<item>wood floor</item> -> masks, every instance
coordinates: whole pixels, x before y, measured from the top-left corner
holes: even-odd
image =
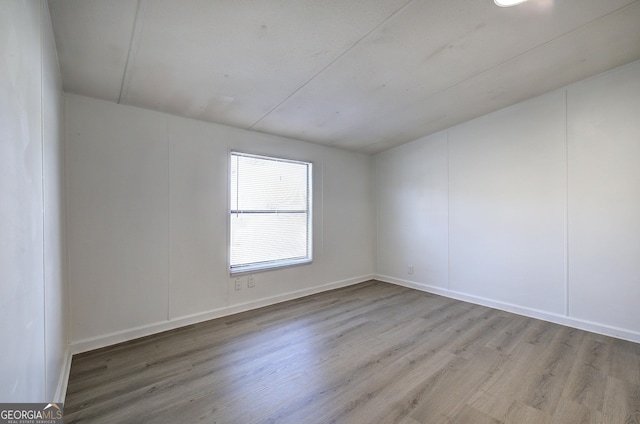
[[[406,424],[471,423],[560,423],[640,423],[640,345],[375,281],[369,282],[203,323],[74,356],[65,407],[65,423],[296,423],[395,423]]]

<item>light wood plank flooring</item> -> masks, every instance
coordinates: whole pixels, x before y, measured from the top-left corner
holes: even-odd
[[[65,423],[306,423],[398,423],[402,424],[483,423],[640,423],[640,345],[380,282],[373,281],[211,321],[74,356],[65,407]]]

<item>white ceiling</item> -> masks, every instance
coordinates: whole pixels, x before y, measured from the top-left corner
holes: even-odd
[[[369,153],[376,153],[640,58],[640,0],[533,0],[513,8],[500,8],[488,0],[49,0],[65,91],[207,121]]]

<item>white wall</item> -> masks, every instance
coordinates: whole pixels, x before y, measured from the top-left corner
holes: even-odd
[[[378,224],[377,229],[377,270],[387,275],[404,276],[434,287],[448,288],[448,189],[447,134],[442,132],[431,136],[420,142],[409,143],[388,151],[376,157],[376,179]],[[409,277],[408,266],[414,266],[414,275]]]
[[[449,290],[555,313],[564,313],[564,266],[566,182],[565,110],[563,92],[555,92],[449,129]]]
[[[372,168],[369,156],[233,128],[181,118],[75,95],[66,94],[66,140],[69,276],[73,351],[82,351],[170,328],[368,279],[373,273],[373,251]],[[227,270],[228,153],[232,149],[252,153],[314,161],[314,262],[309,265],[255,273],[255,288],[246,288],[246,276],[241,277],[244,288],[237,292]]]
[[[378,241],[376,278],[640,342],[640,217],[640,61],[471,121],[375,156]],[[408,265],[414,265],[414,275],[408,274]]]
[[[59,401],[63,400],[70,357],[67,348],[67,332],[64,243],[64,209],[62,119],[62,92],[56,53],[47,4],[43,1],[7,1],[0,4],[0,168],[0,265],[2,279],[0,286],[0,341],[0,402],[34,402]]]
[[[629,65],[581,84],[570,87],[568,91],[568,144],[569,152],[568,173],[569,197],[568,202],[569,234],[569,289],[568,308],[570,316],[580,319],[632,330],[638,335],[640,331],[640,62]]]

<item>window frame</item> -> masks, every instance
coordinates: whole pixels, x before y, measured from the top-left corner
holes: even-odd
[[[228,157],[228,177],[227,188],[229,193],[227,197],[228,201],[227,216],[228,239],[227,260],[229,274],[233,276],[250,273],[284,268],[294,266],[309,264],[313,262],[313,161],[298,160],[281,157],[269,156],[230,150]],[[307,184],[307,207],[306,211],[307,217],[307,222],[306,226],[307,230],[307,254],[305,257],[273,260],[234,265],[231,263],[232,257],[231,253],[232,247],[232,215],[240,213],[257,213],[258,209],[254,211],[250,210],[245,211],[233,209],[233,197],[232,188],[233,184],[232,167],[232,161],[234,156],[238,156],[278,162],[283,162],[297,164],[306,166]],[[273,213],[277,215],[278,211],[270,211],[260,210],[261,213]],[[305,213],[301,210],[294,213]],[[287,213],[292,213],[292,211],[287,211]]]

